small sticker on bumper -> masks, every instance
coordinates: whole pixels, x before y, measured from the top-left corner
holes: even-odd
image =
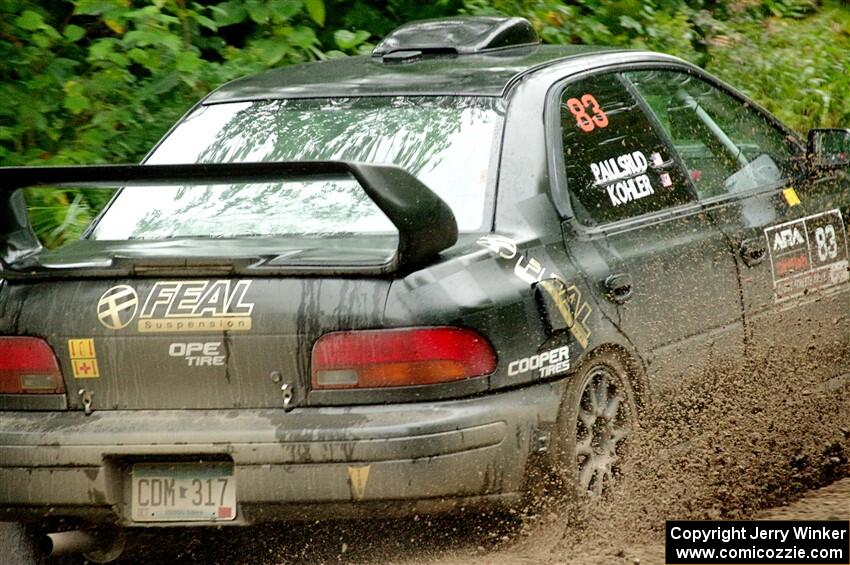
[[[365,497],[365,492],[369,476],[370,466],[371,465],[355,467],[351,466],[347,467],[348,475],[352,494],[355,500],[361,500]]]

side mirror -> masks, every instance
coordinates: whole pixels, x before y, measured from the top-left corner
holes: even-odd
[[[811,129],[808,135],[807,156],[813,169],[827,169],[850,166],[850,129],[843,129],[834,128],[830,129]]]

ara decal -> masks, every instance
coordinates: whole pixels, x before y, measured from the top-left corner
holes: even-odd
[[[766,228],[765,235],[770,257],[775,297],[775,302],[781,302],[803,295],[845,283],[850,279],[848,271],[848,254],[844,222],[840,212],[836,209]]]

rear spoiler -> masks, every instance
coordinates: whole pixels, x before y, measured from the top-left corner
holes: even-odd
[[[132,165],[60,166],[56,167],[0,167],[0,266],[5,267],[41,251],[41,245],[31,226],[21,188],[29,187],[60,187],[119,188],[129,186],[148,186],[177,185],[191,180],[193,184],[241,182],[279,182],[286,179],[294,179],[352,176],[400,232],[398,249],[393,261],[394,270],[423,263],[457,242],[458,230],[454,215],[446,203],[415,177],[400,167],[344,161],[289,161],[280,162],[216,164]]]

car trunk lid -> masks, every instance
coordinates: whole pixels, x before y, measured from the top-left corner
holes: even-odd
[[[69,409],[83,410],[88,398],[93,410],[130,409],[193,409],[291,407],[305,403],[310,379],[310,356],[313,343],[321,334],[340,329],[380,327],[389,284],[387,280],[368,278],[277,277],[273,278],[206,277],[202,278],[155,278],[9,281],[4,289],[6,310],[0,322],[0,334],[43,336],[57,354],[65,380]]]

